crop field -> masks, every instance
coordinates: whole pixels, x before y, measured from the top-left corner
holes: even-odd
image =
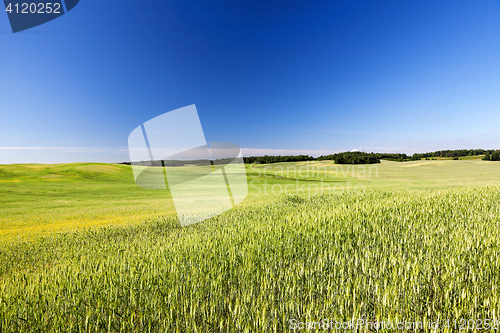
[[[402,163],[384,161],[377,165],[336,165],[329,161],[320,161],[246,166],[250,194],[241,205],[214,218],[183,228],[179,226],[168,191],[142,189],[136,186],[129,166],[85,163],[60,165],[2,165],[0,169],[0,332],[273,332],[294,331],[298,323],[323,321],[421,322],[424,327],[432,322],[440,322],[439,332],[453,332],[474,320],[473,327],[492,325],[500,318],[500,163],[477,160],[422,160]],[[358,331],[375,331],[367,326],[360,326]],[[428,331],[417,327],[407,331]]]

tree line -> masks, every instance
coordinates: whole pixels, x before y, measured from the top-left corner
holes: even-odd
[[[282,155],[274,156],[265,155],[263,156],[256,156],[244,157],[244,164],[268,164],[282,162],[293,162],[308,161],[317,160],[313,157],[308,155],[290,155],[280,156]]]
[[[162,166],[169,167],[175,167],[189,165],[202,166],[211,165],[215,165],[228,164],[234,161],[241,163],[241,157],[238,162],[238,158],[234,159],[235,158],[223,158],[225,159],[207,160],[209,159],[189,160],[155,160],[137,161],[133,162],[133,165],[144,166],[151,166],[158,167]],[[131,165],[131,162],[122,162],[117,164]]]
[[[374,153],[368,153],[356,151],[357,152],[345,152],[327,155],[323,155],[317,158],[317,160],[333,160],[337,164],[371,164],[380,163],[380,158]]]
[[[434,152],[412,154],[420,159],[422,158],[439,157],[460,157],[471,156],[484,155],[489,154],[489,155],[493,154],[496,150],[473,149],[463,149],[459,150],[442,150]]]
[[[500,151],[496,150],[497,151],[492,151],[490,155],[490,151],[487,151],[485,155],[482,160],[499,161],[500,161]]]
[[[293,162],[331,160],[338,164],[371,164],[380,163],[380,159],[401,162],[418,160],[439,157],[450,157],[457,159],[460,157],[484,155],[483,160],[500,161],[500,150],[468,149],[462,149],[460,150],[442,150],[433,152],[421,153],[416,153],[410,156],[403,153],[371,153],[355,151],[353,152],[344,152],[320,156],[316,158],[308,155],[280,155],[276,156],[272,155],[256,156],[243,157],[244,164],[269,164],[283,162]],[[134,162],[134,165],[153,166],[161,166],[172,167],[190,165],[195,165],[199,166],[206,165],[215,165],[231,163],[234,159],[230,158],[224,158],[211,161],[206,159],[202,160],[159,160]],[[121,164],[125,164],[130,165],[130,162],[122,162]]]

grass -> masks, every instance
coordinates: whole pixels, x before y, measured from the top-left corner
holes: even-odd
[[[329,161],[247,166],[251,194],[239,207],[206,221],[184,228],[179,227],[166,191],[145,190],[135,187],[129,166],[96,164],[0,166],[1,221],[0,264],[0,332],[35,331],[51,332],[68,331],[264,332],[290,330],[290,320],[317,321],[325,318],[346,321],[351,319],[424,321],[472,319],[499,320],[500,302],[500,220],[500,164],[486,161],[424,161],[404,162],[384,162],[373,169],[333,165]],[[22,230],[30,236],[12,237],[13,230]],[[452,328],[439,331],[457,331]]]
[[[68,232],[94,227],[138,224],[148,219],[175,217],[174,208],[168,191],[142,189],[135,185],[130,166],[92,163],[77,163],[73,164],[49,165],[30,164],[24,165],[0,165],[0,242],[28,239],[40,235],[50,235],[55,232]],[[243,205],[251,205],[268,200],[275,194],[286,192],[290,194],[313,194],[323,192],[338,193],[379,189],[423,189],[500,184],[500,166],[494,162],[477,160],[451,161],[423,161],[403,162],[383,162],[376,165],[335,165],[330,161],[319,161],[247,166],[250,194]]]
[[[452,160],[420,160],[422,161],[398,162],[381,161],[381,164],[367,165],[336,165],[329,161],[323,161],[288,163],[280,163],[256,166],[251,169],[253,173],[248,173],[250,179],[255,179],[260,175],[260,179],[267,180],[270,185],[275,181],[272,177],[282,177],[292,181],[296,179],[307,181],[313,181],[333,184],[337,183],[347,186],[347,182],[354,186],[361,184],[367,189],[439,189],[468,186],[493,185],[500,185],[500,164],[491,161],[471,160],[456,161]]]

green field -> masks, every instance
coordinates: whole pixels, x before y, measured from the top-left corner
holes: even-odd
[[[428,321],[500,320],[500,163],[477,160],[422,160],[410,162],[383,162],[376,165],[335,165],[328,161],[246,165],[250,192],[246,200],[237,208],[198,224],[182,228],[178,224],[168,191],[142,189],[136,186],[129,166],[88,163],[57,165],[2,165],[0,170],[0,332],[32,331],[37,332],[77,331],[86,332],[120,331],[209,332],[255,332],[288,331],[293,320],[304,322],[326,319],[345,321],[356,319],[375,321]],[[458,329],[440,327],[440,331],[454,331]]]
[[[0,241],[29,238],[35,235],[72,231],[91,227],[140,223],[146,220],[169,217],[176,218],[168,191],[142,189],[135,185],[130,166],[88,163],[53,165],[0,165],[0,201],[2,205],[0,212]],[[436,161],[388,162],[372,165],[335,165],[328,161],[319,161],[247,166],[250,194],[243,205],[253,205],[257,202],[266,202],[276,194],[305,194],[326,193],[337,194],[376,189],[423,189],[486,185],[500,185],[500,168],[497,164],[481,160],[463,161]]]

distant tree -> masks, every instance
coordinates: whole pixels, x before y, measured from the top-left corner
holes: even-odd
[[[482,159],[483,160],[490,160],[490,155],[487,151],[485,155]]]

